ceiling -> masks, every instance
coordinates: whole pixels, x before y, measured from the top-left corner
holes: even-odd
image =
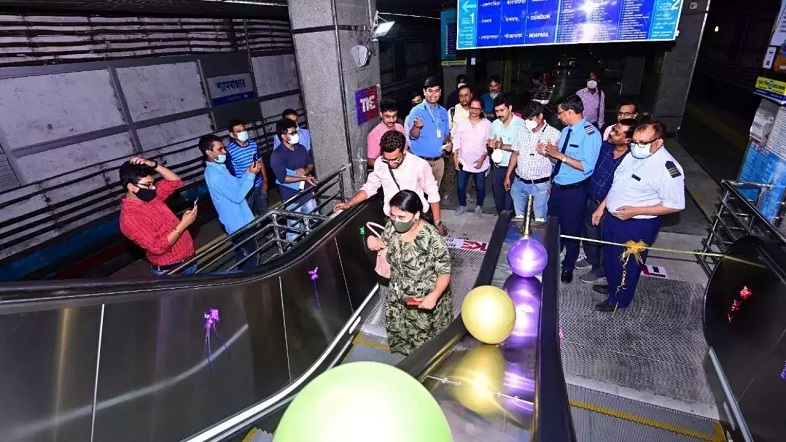
[[[192,17],[231,18],[287,18],[287,0],[236,0],[229,2],[218,0],[45,0],[0,0],[0,10],[7,13],[20,12],[39,12],[68,14],[87,13],[97,14],[97,13]],[[387,12],[438,17],[443,4],[453,6],[457,2],[444,0],[377,0],[377,6],[380,12]]]

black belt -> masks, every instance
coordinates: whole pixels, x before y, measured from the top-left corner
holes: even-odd
[[[544,177],[539,179],[531,180],[526,179],[521,177],[517,175],[516,178],[523,182],[527,184],[539,184],[547,182],[550,180],[550,177]]]
[[[559,189],[563,190],[576,188],[581,187],[585,185],[589,182],[590,178],[588,178],[584,180],[579,182],[565,185],[561,185],[556,183],[552,183],[557,189]]]
[[[155,269],[159,271],[165,271],[174,269],[179,267],[183,264],[191,259],[192,258],[188,258],[171,264],[165,265],[155,265],[151,263],[151,266]]]
[[[436,157],[420,157],[423,159],[427,161],[436,161],[442,159],[442,156],[438,156]]]

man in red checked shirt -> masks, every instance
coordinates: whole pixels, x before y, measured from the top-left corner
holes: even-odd
[[[127,192],[121,201],[120,228],[122,233],[145,250],[147,258],[151,265],[150,272],[154,275],[162,275],[184,263],[194,255],[193,241],[187,229],[195,220],[197,215],[197,208],[186,211],[180,220],[166,205],[165,200],[183,184],[178,175],[154,161],[139,157],[135,157],[120,167],[120,181]],[[185,274],[195,274],[198,268],[194,265],[182,271]],[[156,183],[153,177],[154,172],[160,173],[164,180]]]

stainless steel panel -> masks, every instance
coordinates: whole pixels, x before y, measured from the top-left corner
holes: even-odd
[[[285,322],[291,374],[293,380],[303,374],[317,359],[323,353],[352,315],[352,310],[347,293],[347,287],[336,248],[332,242],[323,247],[312,252],[290,268],[282,277],[282,286]],[[312,281],[310,272],[317,268],[318,279]]]
[[[360,230],[370,221],[383,225],[385,220],[380,199],[368,203],[378,206],[378,210],[367,210],[355,216],[351,221],[353,225],[341,230],[336,237],[336,245],[338,249],[341,265],[347,281],[347,287],[353,311],[363,303],[371,290],[380,279],[373,270],[376,263],[376,252],[369,251],[366,246],[366,237],[371,234],[368,229]]]
[[[5,441],[76,441],[89,440],[91,429],[91,417],[101,306],[56,310],[0,316],[0,427],[2,431],[0,438]]]
[[[95,441],[159,441],[180,440],[234,414],[283,388],[289,381],[280,290],[278,277],[253,283],[195,289],[184,295],[165,299],[107,306],[98,390],[98,401],[95,432]],[[217,325],[219,336],[228,345],[225,350],[211,331],[212,370],[207,358],[205,347],[205,313],[211,308],[218,308],[221,320]]]

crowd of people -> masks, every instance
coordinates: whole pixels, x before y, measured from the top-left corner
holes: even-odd
[[[381,238],[369,242],[372,249],[386,251],[391,270],[387,312],[390,348],[405,355],[443,329],[452,320],[453,300],[449,289],[451,265],[444,237],[448,232],[442,216],[440,189],[447,171],[455,174],[455,192],[458,202],[456,217],[469,212],[467,197],[470,181],[474,182],[475,204],[472,215],[483,219],[487,176],[490,180],[496,213],[510,211],[523,218],[531,195],[535,222],[556,216],[563,238],[562,283],[572,283],[574,268],[591,268],[579,279],[607,298],[594,307],[601,312],[629,306],[640,274],[636,260],[620,261],[623,247],[596,244],[590,240],[614,242],[641,241],[651,245],[659,228],[659,217],[685,208],[683,169],[664,147],[665,126],[657,121],[641,121],[637,103],[621,99],[617,107],[617,121],[605,125],[606,94],[599,88],[598,75],[591,73],[584,88],[558,101],[555,114],[564,127],[560,131],[548,123],[543,97],[548,95],[542,73],[533,75],[532,100],[515,111],[511,97],[503,94],[501,80],[493,75],[487,82],[488,91],[478,96],[469,86],[466,75],[457,77],[457,87],[441,106],[442,86],[438,78],[427,77],[421,90],[411,96],[412,108],[401,125],[396,102],[386,99],[380,102],[380,123],[371,130],[367,139],[368,180],[350,200],[335,205],[335,210],[346,210],[381,192],[388,221]],[[220,222],[230,236],[267,211],[268,189],[275,183],[290,211],[312,213],[317,206],[309,189],[316,186],[309,131],[298,126],[296,111],[287,109],[278,123],[269,166],[262,163],[258,146],[241,120],[228,123],[229,145],[216,135],[203,136],[197,145],[205,161],[205,181]],[[182,183],[176,174],[157,162],[137,157],[120,167],[120,178],[125,191],[120,218],[121,232],[146,250],[152,274],[162,274],[185,263],[194,253],[193,241],[186,228],[196,220],[197,205],[178,218],[163,203]],[[255,238],[235,235],[237,267],[243,271],[259,265]],[[299,220],[292,219],[288,238],[293,240]],[[586,258],[578,262],[581,243],[581,236]],[[158,172],[164,180],[156,183],[153,176]],[[185,273],[197,271],[192,265]]]

